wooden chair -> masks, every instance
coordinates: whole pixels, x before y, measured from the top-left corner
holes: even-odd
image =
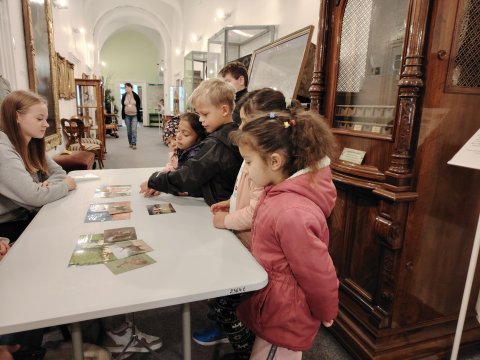
[[[115,138],[118,138],[119,136],[117,132],[118,130],[117,119],[117,115],[114,113],[107,113],[105,110],[104,113],[105,131]]]
[[[99,167],[101,170],[104,167],[103,162],[103,157],[104,149],[103,145],[101,141],[97,139],[84,137],[85,127],[83,120],[73,118],[75,119],[61,119],[62,130],[67,137],[67,141],[66,148],[71,151],[80,151],[80,150],[92,152],[97,156]]]

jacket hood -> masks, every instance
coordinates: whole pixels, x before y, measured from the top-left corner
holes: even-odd
[[[336,197],[336,189],[333,183],[332,178],[331,171],[329,166],[330,162],[329,158],[325,158],[320,161],[319,165],[320,169],[313,171],[309,169],[305,169],[301,170],[279,184],[266,188],[265,191],[270,196],[274,196],[283,193],[295,193],[309,199],[317,205],[322,211],[326,217],[329,217],[335,205]]]

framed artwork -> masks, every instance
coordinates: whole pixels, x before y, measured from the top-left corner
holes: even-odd
[[[56,55],[57,74],[58,84],[58,94],[59,98],[68,99],[72,99],[76,98],[75,84],[74,73],[74,64],[70,62],[58,53]]]
[[[29,85],[30,89],[45,97],[48,103],[48,120],[49,126],[46,133],[45,139],[47,151],[61,143],[61,129],[58,105],[57,75],[56,56],[54,49],[53,25],[51,5],[51,0],[38,1],[32,0],[22,0],[23,23],[25,36]]]
[[[310,48],[313,30],[313,26],[308,26],[254,51],[251,59],[249,71],[249,81],[248,90],[250,91],[266,87],[273,88],[282,92],[288,98],[296,98],[300,87],[302,76],[307,60]]]

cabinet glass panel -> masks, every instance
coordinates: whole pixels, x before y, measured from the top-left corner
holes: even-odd
[[[339,71],[336,91],[334,121],[334,127],[354,131],[385,135],[392,135],[395,115],[395,109],[398,90],[398,81],[400,75],[408,7],[409,0],[349,0],[344,14],[340,48]]]
[[[183,83],[185,92],[185,108],[189,109],[188,99],[192,93],[200,83],[202,81],[206,79],[207,57],[207,53],[198,51],[192,51],[185,56],[184,61],[184,79]]]
[[[215,78],[224,65],[239,58],[251,53],[255,50],[274,41],[275,30],[275,26],[269,25],[261,26],[234,26],[226,27],[221,30],[208,39],[208,58],[207,65],[208,71],[207,78]]]

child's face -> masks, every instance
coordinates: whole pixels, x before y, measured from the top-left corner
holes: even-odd
[[[232,122],[231,112],[229,106],[225,105],[215,106],[207,102],[199,102],[195,107],[196,111],[199,116],[199,120],[205,129],[207,133],[212,133],[221,126],[227,123]]]
[[[245,81],[243,76],[239,76],[238,80],[234,78],[230,72],[223,77],[224,81],[233,85],[236,91],[237,92],[243,90],[245,87]]]
[[[273,183],[275,183],[276,178],[274,173],[271,168],[264,159],[262,159],[259,153],[247,145],[240,145],[239,148],[241,154],[244,159],[245,163],[244,171],[245,171],[253,182],[257,187],[264,187]]]
[[[184,150],[189,148],[198,142],[199,138],[195,131],[192,128],[189,122],[185,120],[180,120],[178,132],[176,136],[176,140],[177,148]]]

